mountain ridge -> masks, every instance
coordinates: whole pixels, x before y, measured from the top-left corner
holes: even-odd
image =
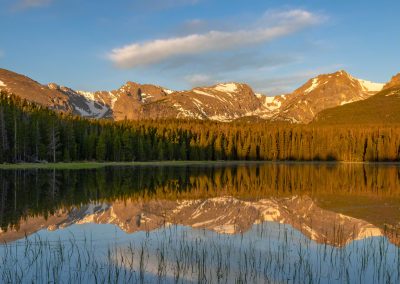
[[[323,110],[317,115],[313,121],[316,124],[364,124],[362,125],[371,124],[394,124],[400,122],[400,84],[398,85],[393,85],[384,89],[373,96],[364,100],[355,102],[341,106]]]
[[[400,73],[393,77],[391,81],[385,84],[377,83],[355,78],[343,70],[327,74],[322,74],[310,79],[291,93],[270,97],[255,93],[251,87],[245,83],[232,82],[220,83],[210,86],[195,87],[189,90],[175,91],[164,87],[148,84],[141,84],[129,81],[117,89],[109,91],[99,91],[91,92],[75,90],[55,83],[44,85],[25,76],[5,69],[0,69],[0,90],[6,90],[20,97],[53,109],[89,118],[119,120],[166,119],[175,118],[209,120],[228,122],[249,117],[271,121],[277,121],[293,123],[309,123],[323,110],[366,99],[374,95],[379,91],[400,81]]]

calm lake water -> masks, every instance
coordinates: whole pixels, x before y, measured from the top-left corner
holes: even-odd
[[[113,167],[89,170],[0,170],[0,283],[8,283],[235,283],[400,283],[400,167],[396,165],[285,163],[241,163],[224,165]]]

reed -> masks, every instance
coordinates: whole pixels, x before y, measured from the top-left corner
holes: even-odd
[[[79,238],[72,235],[67,239],[44,239],[38,235],[12,243],[5,243],[0,246],[0,283],[116,283],[182,283],[192,281],[202,283],[263,283],[267,282],[300,283],[400,283],[400,248],[390,243],[386,237],[375,237],[351,242],[339,247],[326,243],[318,244],[287,225],[264,223],[255,226],[249,233],[235,235],[223,235],[207,231],[172,225],[155,231],[142,234],[140,238],[121,243],[115,241],[109,241],[107,246],[86,236]],[[338,225],[337,230],[339,236],[342,229]]]

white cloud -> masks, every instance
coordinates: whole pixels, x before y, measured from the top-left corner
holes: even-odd
[[[156,64],[170,58],[185,55],[193,55],[216,51],[228,50],[246,46],[250,46],[271,41],[277,38],[289,35],[319,22],[322,17],[305,10],[290,10],[286,11],[281,11],[267,12],[264,16],[253,23],[253,27],[234,31],[211,31],[201,34],[192,34],[187,36],[164,39],[157,39],[140,43],[135,43],[114,49],[108,54],[108,58],[117,66],[123,68],[132,68],[140,66]]]

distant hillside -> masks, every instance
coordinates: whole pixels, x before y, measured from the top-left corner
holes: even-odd
[[[324,124],[381,124],[400,123],[400,86],[388,88],[365,100],[360,101],[329,109],[327,109],[319,113],[313,123]]]

